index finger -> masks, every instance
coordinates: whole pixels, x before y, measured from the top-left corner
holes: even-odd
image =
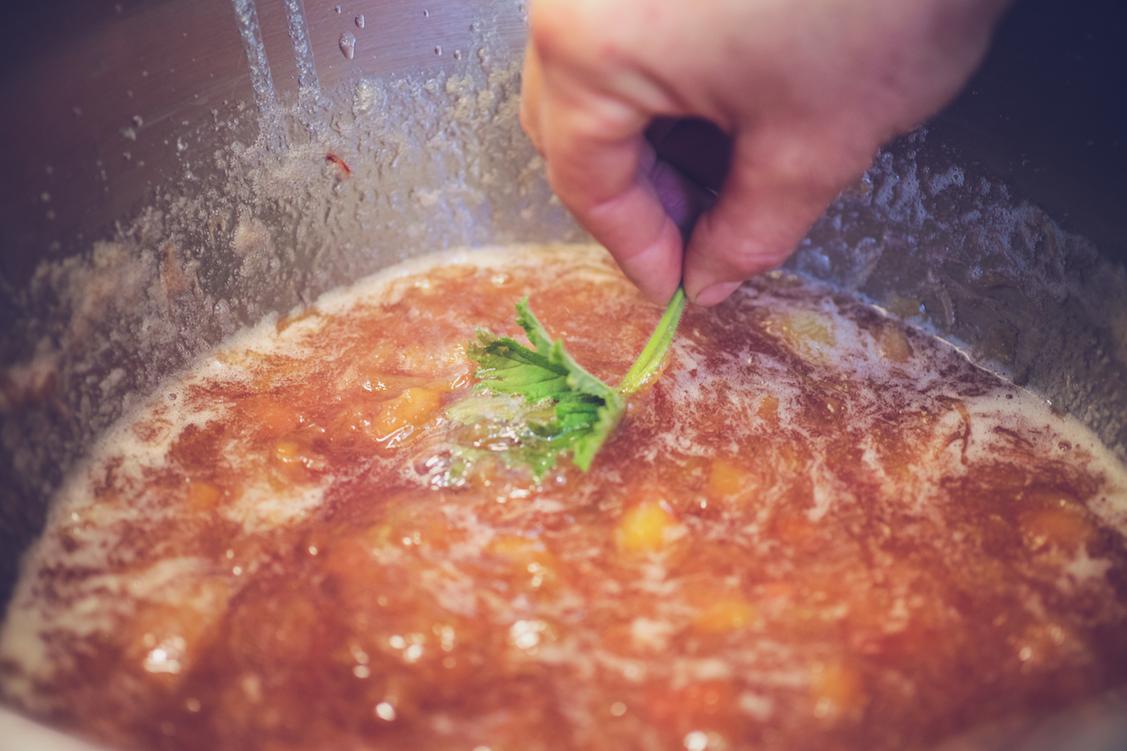
[[[654,164],[653,151],[643,136],[649,118],[621,102],[595,95],[582,102],[562,100],[552,91],[543,91],[539,118],[541,145],[547,162],[549,180],[560,199],[573,213],[581,224],[610,251],[624,272],[653,302],[666,303],[680,283],[683,246],[680,231],[664,208],[649,174]]]

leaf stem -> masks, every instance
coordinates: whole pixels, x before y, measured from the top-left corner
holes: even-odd
[[[653,333],[640,354],[617,387],[617,391],[624,396],[630,396],[644,387],[658,375],[663,361],[670,347],[686,305],[686,300],[683,288],[678,287]]]

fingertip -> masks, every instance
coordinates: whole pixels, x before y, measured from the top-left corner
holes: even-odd
[[[684,281],[688,299],[702,305],[713,305],[720,302],[745,280],[779,267],[793,252],[816,216],[816,211],[797,211],[785,201],[753,195],[730,192],[722,195],[719,204],[700,218],[689,241],[685,258]]]
[[[747,279],[775,268],[785,262],[789,249],[788,245],[768,246],[755,238],[755,227],[732,228],[728,231],[720,233],[704,231],[699,224],[689,243],[684,263],[684,284],[688,298],[697,305],[712,306],[721,303]]]
[[[694,294],[689,295],[691,300],[694,304],[706,307],[714,306],[724,301],[741,286],[741,282],[719,282],[705,287]]]

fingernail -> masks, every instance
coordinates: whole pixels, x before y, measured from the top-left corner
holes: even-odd
[[[709,286],[697,293],[693,301],[697,304],[703,306],[712,306],[721,302],[731,295],[741,284],[738,282],[721,282]]]

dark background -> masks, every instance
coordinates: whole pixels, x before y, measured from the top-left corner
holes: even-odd
[[[956,101],[933,121],[930,129],[942,141],[952,142],[969,161],[977,162],[1012,186],[1016,193],[1045,208],[1062,226],[1089,237],[1107,254],[1127,264],[1127,4],[1121,0],[1017,0],[1002,23],[984,65]]]

